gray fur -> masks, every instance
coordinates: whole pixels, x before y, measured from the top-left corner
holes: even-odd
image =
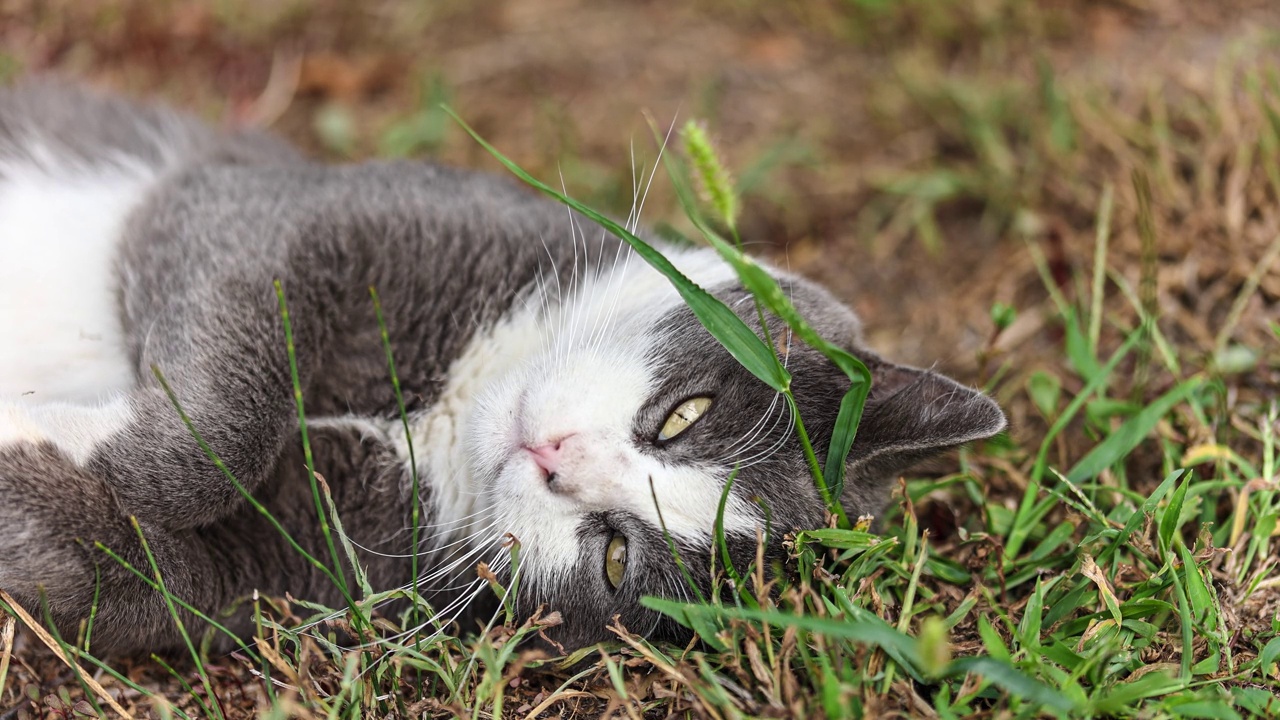
[[[93,642],[97,652],[126,653],[174,649],[182,641],[159,595],[93,545],[98,542],[145,571],[146,558],[128,517],[136,517],[171,591],[211,614],[256,591],[340,605],[338,593],[250,506],[197,446],[152,375],[153,365],[165,374],[195,425],[244,486],[316,557],[327,558],[303,464],[283,330],[272,282],[279,278],[287,295],[308,415],[399,418],[368,289],[379,291],[408,411],[426,410],[440,394],[451,364],[475,336],[509,315],[548,272],[569,286],[577,250],[567,211],[495,177],[417,163],[313,164],[266,135],[221,135],[182,115],[54,85],[37,84],[0,93],[0,157],[24,157],[37,137],[52,152],[89,166],[138,157],[165,173],[160,187],[130,218],[118,262],[119,304],[138,384],[129,399],[137,419],[79,467],[47,445],[0,446],[0,585],[33,610],[46,598],[53,618],[67,635],[88,615],[97,571],[102,589]],[[872,366],[876,381],[851,458],[844,504],[852,515],[881,513],[893,478],[917,460],[1002,430],[1005,417],[990,399],[935,373],[892,365],[861,347],[855,316],[823,290],[795,277],[784,277],[799,308],[824,336],[841,342]],[[635,418],[635,444],[671,463],[705,464],[753,425],[774,398],[681,308],[661,319],[664,342],[652,352],[666,379]],[[628,514],[607,511],[591,514],[576,530],[582,550],[574,582],[528,582],[518,600],[523,613],[543,602],[567,618],[552,636],[571,647],[608,638],[604,625],[617,613],[630,629],[675,638],[681,631],[638,606],[638,595],[682,585],[659,530]],[[408,582],[409,474],[386,439],[348,426],[311,429],[316,469],[327,479],[346,530],[363,544],[359,560],[378,590]],[[822,524],[823,510],[796,440],[779,421],[764,439],[780,449],[739,476],[732,492],[767,502],[774,518],[772,553],[786,531]],[[796,342],[787,358],[800,408],[822,458],[847,380],[816,352]],[[708,416],[661,449],[652,444],[657,428],[676,402],[711,388],[717,399]],[[629,537],[628,578],[616,593],[604,582],[599,561],[613,531]],[[699,584],[708,589],[708,547],[681,547]],[[755,327],[755,312],[740,287],[712,288]],[[733,537],[731,543],[742,568],[755,553],[755,538]],[[225,621],[240,634],[251,632],[250,617],[242,610]],[[445,560],[428,541],[421,560],[428,568]],[[417,501],[428,508],[434,478],[425,477]],[[617,242],[602,239],[598,252],[612,258]],[[448,582],[440,581],[436,597],[449,600]],[[456,519],[423,517],[424,525]]]

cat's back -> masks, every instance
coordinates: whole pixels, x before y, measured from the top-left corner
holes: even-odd
[[[23,397],[41,401],[90,402],[131,385],[132,375],[118,314],[116,257],[128,218],[172,175],[191,165],[207,162],[237,164],[295,159],[290,148],[260,135],[220,135],[191,118],[164,109],[136,104],[61,83],[42,81],[0,90],[0,301],[0,397]]]

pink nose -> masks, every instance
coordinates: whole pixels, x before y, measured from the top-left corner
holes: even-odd
[[[554,442],[535,447],[525,446],[525,450],[529,452],[536,464],[549,474],[553,475],[559,471],[562,461],[562,450],[567,437]]]

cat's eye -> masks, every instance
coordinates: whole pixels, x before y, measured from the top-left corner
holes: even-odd
[[[615,590],[621,584],[625,571],[627,556],[627,541],[624,535],[617,534],[612,537],[608,545],[605,558],[605,573],[610,584]]]
[[[682,402],[666,419],[657,436],[658,442],[670,440],[683,432],[695,422],[708,410],[712,403],[712,397],[695,397]]]

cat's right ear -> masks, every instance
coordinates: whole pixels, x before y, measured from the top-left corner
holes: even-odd
[[[846,467],[846,481],[842,502],[851,517],[881,514],[894,479],[912,465],[956,446],[995,435],[1006,427],[1007,421],[1003,412],[993,400],[979,391],[962,385],[936,372],[889,363],[869,354],[863,358],[872,374],[873,383]]]

